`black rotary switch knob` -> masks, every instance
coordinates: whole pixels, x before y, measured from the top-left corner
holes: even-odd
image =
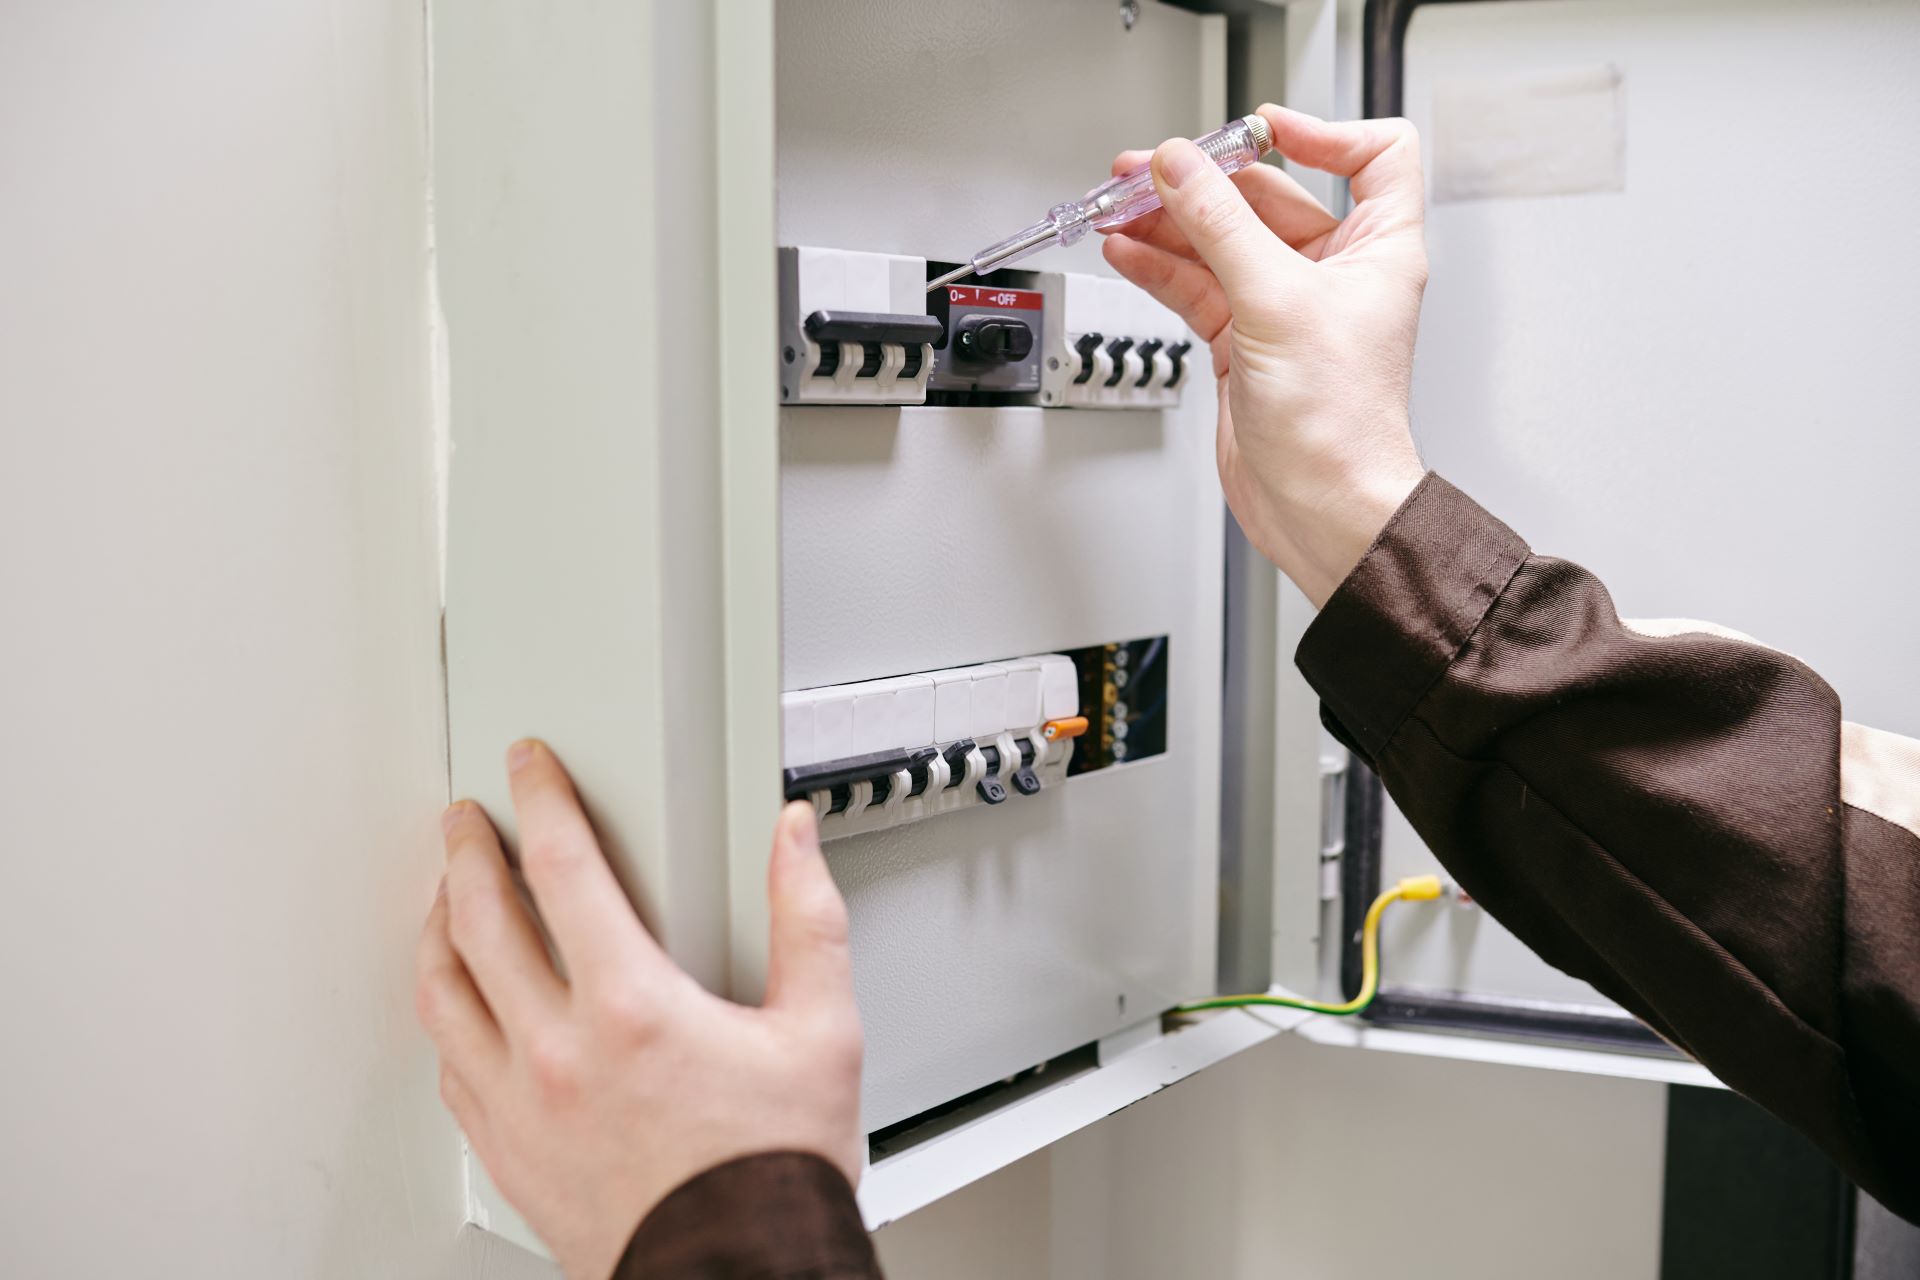
[[[973,316],[963,320],[957,329],[953,344],[957,354],[962,359],[985,362],[1017,362],[1025,359],[1033,352],[1034,336],[1030,325],[1022,320],[993,316]]]

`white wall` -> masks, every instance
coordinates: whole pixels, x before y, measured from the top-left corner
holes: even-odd
[[[1145,1280],[1295,1276],[1343,1280],[1415,1275],[1433,1280],[1654,1280],[1658,1273],[1666,1086],[1641,1082],[1321,1046],[1282,1035],[878,1232],[881,1257],[893,1280],[955,1280],[992,1274],[998,1280]]]
[[[0,1273],[15,1276],[427,1276],[450,1251],[462,1209],[457,1137],[436,1104],[432,1058],[409,1009],[411,943],[438,873],[436,813],[445,799],[427,353],[424,5],[377,0],[97,5],[11,0],[0,8],[0,793],[6,884],[0,942]]]

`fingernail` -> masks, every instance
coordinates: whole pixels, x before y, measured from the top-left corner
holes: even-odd
[[[1155,155],[1160,175],[1167,184],[1177,189],[1181,187],[1198,172],[1206,162],[1204,155],[1192,142],[1184,139],[1172,139],[1162,145]]]
[[[513,744],[507,754],[507,763],[509,770],[516,772],[527,765],[533,758],[537,745],[536,740],[524,739]]]
[[[443,812],[441,819],[441,825],[444,835],[449,835],[458,821],[466,805],[466,801],[456,801],[448,806]]]

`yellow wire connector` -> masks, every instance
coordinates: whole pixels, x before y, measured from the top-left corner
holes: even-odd
[[[1437,899],[1443,895],[1444,885],[1438,876],[1426,875],[1403,879],[1377,897],[1367,910],[1362,929],[1363,978],[1360,992],[1351,1000],[1339,1004],[1323,1003],[1302,998],[1272,995],[1264,993],[1220,996],[1178,1006],[1174,1012],[1181,1013],[1254,1005],[1286,1007],[1335,1016],[1353,1015],[1363,1011],[1377,995],[1380,968],[1379,935],[1381,920],[1386,908],[1396,900],[1421,901]]]

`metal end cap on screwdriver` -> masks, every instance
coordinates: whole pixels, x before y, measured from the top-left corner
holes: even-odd
[[[1264,156],[1272,151],[1272,139],[1270,127],[1263,116],[1256,114],[1250,114],[1242,119],[1247,126],[1258,155]]]

